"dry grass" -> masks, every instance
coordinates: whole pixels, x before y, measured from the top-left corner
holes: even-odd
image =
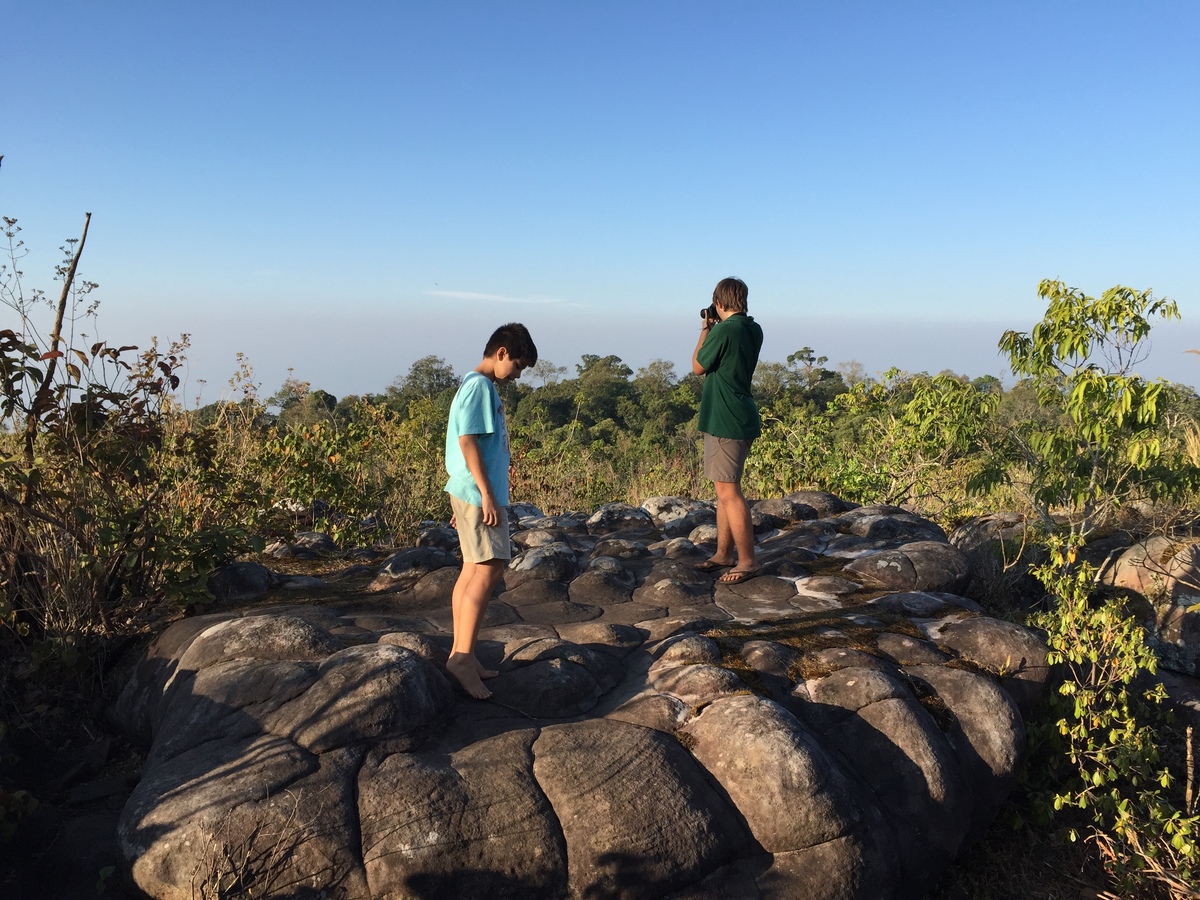
[[[1184,427],[1184,450],[1185,454],[1193,466],[1200,466],[1200,426],[1195,423],[1190,423]]]
[[[980,841],[972,847],[948,870],[927,900],[1114,900],[1124,900],[1113,888],[1104,871],[1098,851],[1092,844],[1068,842],[1054,832],[1027,825],[1015,829],[1003,812]]]

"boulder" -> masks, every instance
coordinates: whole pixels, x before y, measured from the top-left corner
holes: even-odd
[[[416,548],[430,547],[443,550],[450,553],[456,552],[459,548],[459,541],[457,530],[446,526],[432,526],[421,530],[416,541]]]
[[[871,540],[878,540],[902,542],[924,541],[929,540],[947,542],[947,537],[944,531],[935,523],[897,507],[880,505],[855,509],[843,514],[839,518],[852,534]]]
[[[539,547],[555,543],[566,543],[568,540],[566,532],[556,527],[540,527],[525,531],[518,531],[512,535],[512,543],[523,550],[534,547]]]
[[[856,504],[846,502],[832,493],[813,490],[804,490],[788,494],[784,499],[813,508],[821,518],[836,516],[856,506]]]
[[[593,559],[583,573],[570,582],[569,593],[581,601],[585,600],[605,607],[611,604],[628,602],[632,597],[636,582],[635,576],[615,559],[607,556],[601,556]]]
[[[1200,613],[1190,608],[1173,603],[1158,604],[1148,628],[1148,641],[1158,654],[1161,666],[1173,671],[1193,676],[1200,675]]]
[[[734,672],[716,665],[695,664],[691,665],[675,665],[651,669],[651,683],[657,691],[673,696],[692,706],[699,706],[710,702],[721,696],[741,694],[747,692],[747,686]]]
[[[338,549],[337,544],[330,535],[324,532],[310,531],[297,532],[291,543],[292,550],[301,550],[316,553],[335,553]]]
[[[939,591],[952,593],[964,589],[970,581],[970,568],[963,553],[948,543],[936,541],[918,541],[904,544],[897,549],[869,553],[854,560],[845,567],[844,572],[863,585],[890,591]]]
[[[1153,599],[1160,598],[1185,606],[1200,602],[1200,542],[1193,540],[1181,541],[1162,536],[1155,536],[1134,545],[1124,552],[1099,575],[1100,582],[1110,586],[1131,590]]]
[[[716,513],[712,505],[706,502],[676,497],[656,497],[647,499],[642,505],[664,537],[675,538],[688,535],[699,525],[716,524]]]
[[[672,738],[650,729],[611,720],[593,720],[545,727],[534,743],[533,774],[557,815],[565,845],[570,894],[655,900],[664,894],[698,880],[739,855],[750,843],[741,818],[714,788],[688,753]]]
[[[146,765],[153,766],[207,741],[252,737],[263,734],[266,729],[264,722],[284,704],[299,696],[317,680],[316,663],[251,659],[235,659],[216,662],[197,671],[185,670],[174,681],[158,727],[161,737],[154,745]]]
[[[449,685],[427,660],[407,649],[393,644],[374,644],[348,648],[332,655],[319,666],[312,686],[268,715],[263,724],[269,732],[285,736],[313,753],[322,753],[332,749],[379,739],[404,737],[414,740],[446,713],[449,700]]]
[[[513,503],[508,508],[508,514],[511,522],[522,523],[527,520],[535,520],[545,517],[543,511],[538,507],[532,504],[524,503]]]
[[[771,498],[758,501],[754,503],[752,508],[762,515],[769,518],[775,528],[783,528],[799,522],[819,518],[819,512],[811,505],[787,498]]]
[[[629,529],[654,529],[654,521],[648,512],[644,509],[624,503],[609,503],[601,507],[586,520],[588,533],[606,535]]]
[[[530,717],[561,719],[583,714],[595,706],[602,692],[596,678],[582,665],[567,659],[551,658],[536,661],[507,671],[487,682],[496,702]]]
[[[395,554],[386,561],[374,579],[368,586],[367,590],[382,592],[402,591],[411,587],[431,572],[444,567],[459,566],[459,561],[448,551],[436,547],[428,546],[408,549]]]
[[[567,848],[553,810],[533,775],[533,745],[539,731],[525,728],[486,738],[447,755],[398,753],[372,755],[358,775],[358,790],[362,821],[362,853],[371,896],[484,897],[512,898],[565,896],[567,892]]]
[[[1050,674],[1047,659],[1047,648],[1035,635],[1018,625],[984,616],[977,616],[954,621],[929,629],[931,639],[939,646],[950,650],[963,658],[996,674],[1023,714],[1031,714],[1046,692]]]
[[[218,662],[239,659],[319,661],[342,649],[344,645],[325,630],[295,616],[262,614],[216,622],[195,635],[179,658],[179,669],[195,671]]]
[[[257,600],[266,595],[272,585],[272,576],[270,570],[258,563],[246,561],[232,563],[221,567],[212,573],[207,580],[206,586],[218,602],[240,602]]]
[[[716,699],[680,731],[687,736],[691,753],[721,786],[740,813],[757,843],[772,854],[812,847],[856,832],[863,819],[843,770],[798,720],[779,705],[758,697],[742,695]],[[788,816],[778,814],[786,808]]]
[[[286,739],[270,734],[203,743],[144,771],[118,822],[118,839],[127,858],[132,862],[132,878],[146,894],[165,900],[189,900],[198,875],[203,883],[211,871],[216,876],[227,874],[225,847],[243,847],[244,858],[258,864],[264,850],[275,856],[269,835],[283,833],[284,817],[270,807],[270,799],[292,783],[319,770],[318,758]],[[335,817],[341,812],[334,807],[330,816]]]
[[[564,541],[529,548],[513,557],[504,573],[504,582],[509,591],[529,581],[539,580],[563,582],[568,582],[575,576],[578,566],[576,552]]]
[[[959,762],[960,770],[972,796],[971,825],[966,837],[969,844],[979,839],[994,820],[1015,785],[1025,758],[1024,725],[1019,711],[1010,696],[993,681],[962,669],[937,665],[913,665],[906,670],[909,676],[926,684],[952,715],[947,736]]]
[[[645,557],[650,554],[645,543],[637,541],[618,539],[606,539],[598,542],[592,552],[592,557],[608,557],[623,560],[631,560]]]

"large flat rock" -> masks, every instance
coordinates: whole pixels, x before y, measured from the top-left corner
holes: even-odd
[[[198,877],[254,895],[273,891],[340,900],[392,897],[525,898],[920,898],[995,818],[1024,760],[1022,715],[1044,692],[1048,674],[1044,647],[1030,631],[993,618],[959,593],[970,579],[969,563],[935,524],[896,507],[853,507],[818,491],[758,503],[763,574],[732,586],[694,567],[706,554],[682,535],[705,538],[712,506],[683,498],[655,498],[643,507],[612,503],[591,515],[524,515],[502,589],[490,602],[475,649],[483,665],[499,670],[488,701],[471,700],[444,671],[453,626],[450,600],[461,566],[450,537],[428,529],[428,545],[399,551],[376,566],[368,592],[182,620],[160,633],[137,662],[113,712],[129,734],[147,748],[144,772],[119,821],[121,844],[139,888],[152,898],[192,898]]]

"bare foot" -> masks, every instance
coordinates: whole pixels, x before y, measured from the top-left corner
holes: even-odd
[[[481,679],[485,680],[497,677],[499,673],[498,671],[485,668],[477,658],[474,658],[477,673]]]
[[[492,696],[491,692],[482,684],[476,662],[473,657],[462,653],[451,654],[446,664],[446,669],[460,684],[470,697],[475,699],[486,700]]]

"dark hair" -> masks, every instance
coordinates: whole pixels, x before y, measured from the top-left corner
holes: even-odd
[[[713,292],[713,301],[723,308],[735,312],[746,312],[747,308],[748,288],[743,280],[733,277],[728,277],[719,282]]]
[[[521,360],[529,366],[536,364],[538,357],[538,352],[527,328],[519,323],[508,323],[497,328],[490,337],[485,347],[484,358],[493,358],[501,347],[507,350],[509,358]]]

